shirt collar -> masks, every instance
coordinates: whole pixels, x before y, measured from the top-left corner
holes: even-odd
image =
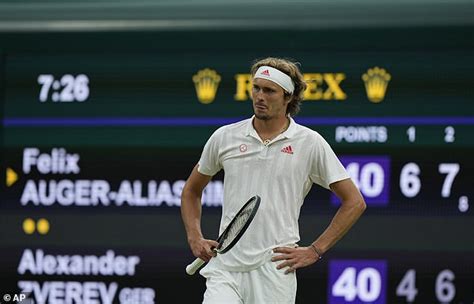
[[[245,136],[251,136],[256,138],[259,139],[259,138],[258,134],[253,125],[253,121],[255,117],[255,115],[253,115],[249,120],[248,118],[247,126],[245,130]],[[288,128],[282,134],[283,136],[287,138],[291,138],[295,135],[296,129],[297,128],[296,123],[293,118],[289,116],[290,123]]]

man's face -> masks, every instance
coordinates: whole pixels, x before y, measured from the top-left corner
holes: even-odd
[[[285,99],[284,90],[280,86],[273,82],[265,79],[257,78],[253,79],[252,96],[255,115],[258,119],[264,120],[268,120],[282,116],[286,116],[286,111],[288,104],[288,98]]]

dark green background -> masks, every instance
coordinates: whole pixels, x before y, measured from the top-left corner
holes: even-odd
[[[326,4],[318,11],[313,3],[307,11],[289,7],[287,12],[279,5],[279,16],[287,17],[288,25],[276,26],[274,21],[266,26],[256,22],[262,17],[271,16],[271,11],[246,9],[247,15],[238,22],[222,22],[222,26],[209,26],[212,17],[202,18],[207,26],[105,31],[99,27],[80,30],[37,30],[0,30],[0,94],[3,119],[37,117],[47,118],[82,117],[218,117],[237,118],[251,115],[251,101],[235,102],[235,74],[248,72],[253,59],[270,55],[291,57],[301,62],[303,71],[310,73],[345,73],[347,78],[341,85],[349,98],[343,101],[309,101],[304,103],[299,117],[390,117],[474,116],[474,100],[472,78],[474,71],[474,26],[465,17],[471,10],[458,6],[457,15],[442,10],[442,5],[434,7],[421,5],[400,9],[395,5],[375,9],[379,12],[392,9],[390,17],[369,13],[366,2],[362,7],[352,7],[346,21],[336,14],[327,19],[310,18],[331,10]],[[435,169],[440,162],[460,162],[463,168],[454,185],[453,196],[466,195],[472,199],[473,139],[473,124],[455,125],[456,141],[451,144],[443,143],[445,124],[417,126],[417,142],[409,144],[406,134],[407,125],[389,126],[389,140],[386,144],[372,143],[348,144],[334,142],[334,126],[310,126],[325,136],[339,155],[389,155],[394,162],[390,207],[370,208],[353,230],[326,255],[322,263],[299,273],[298,303],[324,303],[327,295],[327,262],[334,258],[385,259],[389,262],[388,303],[400,303],[404,300],[395,296],[395,289],[407,269],[414,268],[418,274],[416,303],[435,303],[434,282],[438,273],[446,267],[456,272],[457,302],[472,303],[474,275],[471,262],[474,240],[472,236],[472,207],[464,215],[458,212],[450,199],[439,199],[441,180]],[[69,254],[78,252],[102,254],[109,247],[121,253],[138,254],[144,258],[136,278],[120,280],[121,285],[150,286],[156,290],[158,303],[199,303],[204,286],[203,278],[188,278],[182,269],[192,258],[187,246],[178,208],[135,209],[131,208],[23,208],[19,206],[19,191],[26,177],[20,175],[20,182],[11,188],[2,187],[0,232],[2,257],[0,267],[2,292],[14,289],[19,278],[16,269],[22,251],[26,248],[43,248],[51,252]],[[200,149],[217,125],[145,127],[115,126],[69,127],[9,126],[2,129],[2,173],[7,166],[20,171],[22,148],[35,146],[46,150],[57,146],[81,152],[86,161],[82,166],[85,178],[128,179],[162,178],[184,179],[199,156]],[[36,79],[39,74],[53,74],[58,77],[65,74],[88,74],[92,94],[87,102],[66,104],[38,101],[39,89]],[[304,207],[301,220],[302,245],[308,243],[325,228],[335,210],[329,203],[329,194],[315,187]],[[410,160],[423,165],[425,183],[420,198],[405,200],[398,192],[395,172]],[[197,101],[192,80],[192,74],[205,67],[216,69],[222,78],[215,102],[206,106]],[[374,66],[384,67],[392,76],[385,100],[378,105],[367,101],[361,75]],[[81,11],[61,9],[48,15],[45,11],[24,8],[18,26],[79,15]],[[24,235],[20,225],[26,217],[50,219],[52,230],[48,235]],[[203,229],[209,237],[215,237],[220,214],[215,208],[205,208]],[[18,20],[3,9],[1,29]],[[193,12],[167,9],[157,16],[174,11],[179,22]],[[215,10],[221,16],[238,15],[242,10]],[[38,280],[73,280],[73,277],[32,277]],[[149,21],[157,10],[143,10],[141,17]],[[208,16],[203,8],[194,13],[199,16]],[[111,20],[118,10],[107,11]],[[188,292],[174,292],[177,285]],[[53,176],[35,176],[34,178],[60,178]],[[119,12],[133,19],[125,9]],[[435,23],[436,16],[446,23]],[[79,278],[90,281],[103,278]]]

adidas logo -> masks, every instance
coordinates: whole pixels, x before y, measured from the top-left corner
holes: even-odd
[[[285,146],[282,150],[281,148],[281,152],[291,154],[293,154],[293,151],[291,145],[290,145],[286,147]]]
[[[265,71],[261,72],[261,75],[269,76],[270,78],[270,75],[269,70],[263,70]]]

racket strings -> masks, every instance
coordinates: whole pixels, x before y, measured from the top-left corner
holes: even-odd
[[[251,204],[240,213],[232,224],[232,225],[229,229],[227,235],[223,241],[221,248],[226,248],[233,240],[239,233],[245,225],[250,217],[251,217],[253,208],[255,204]]]

